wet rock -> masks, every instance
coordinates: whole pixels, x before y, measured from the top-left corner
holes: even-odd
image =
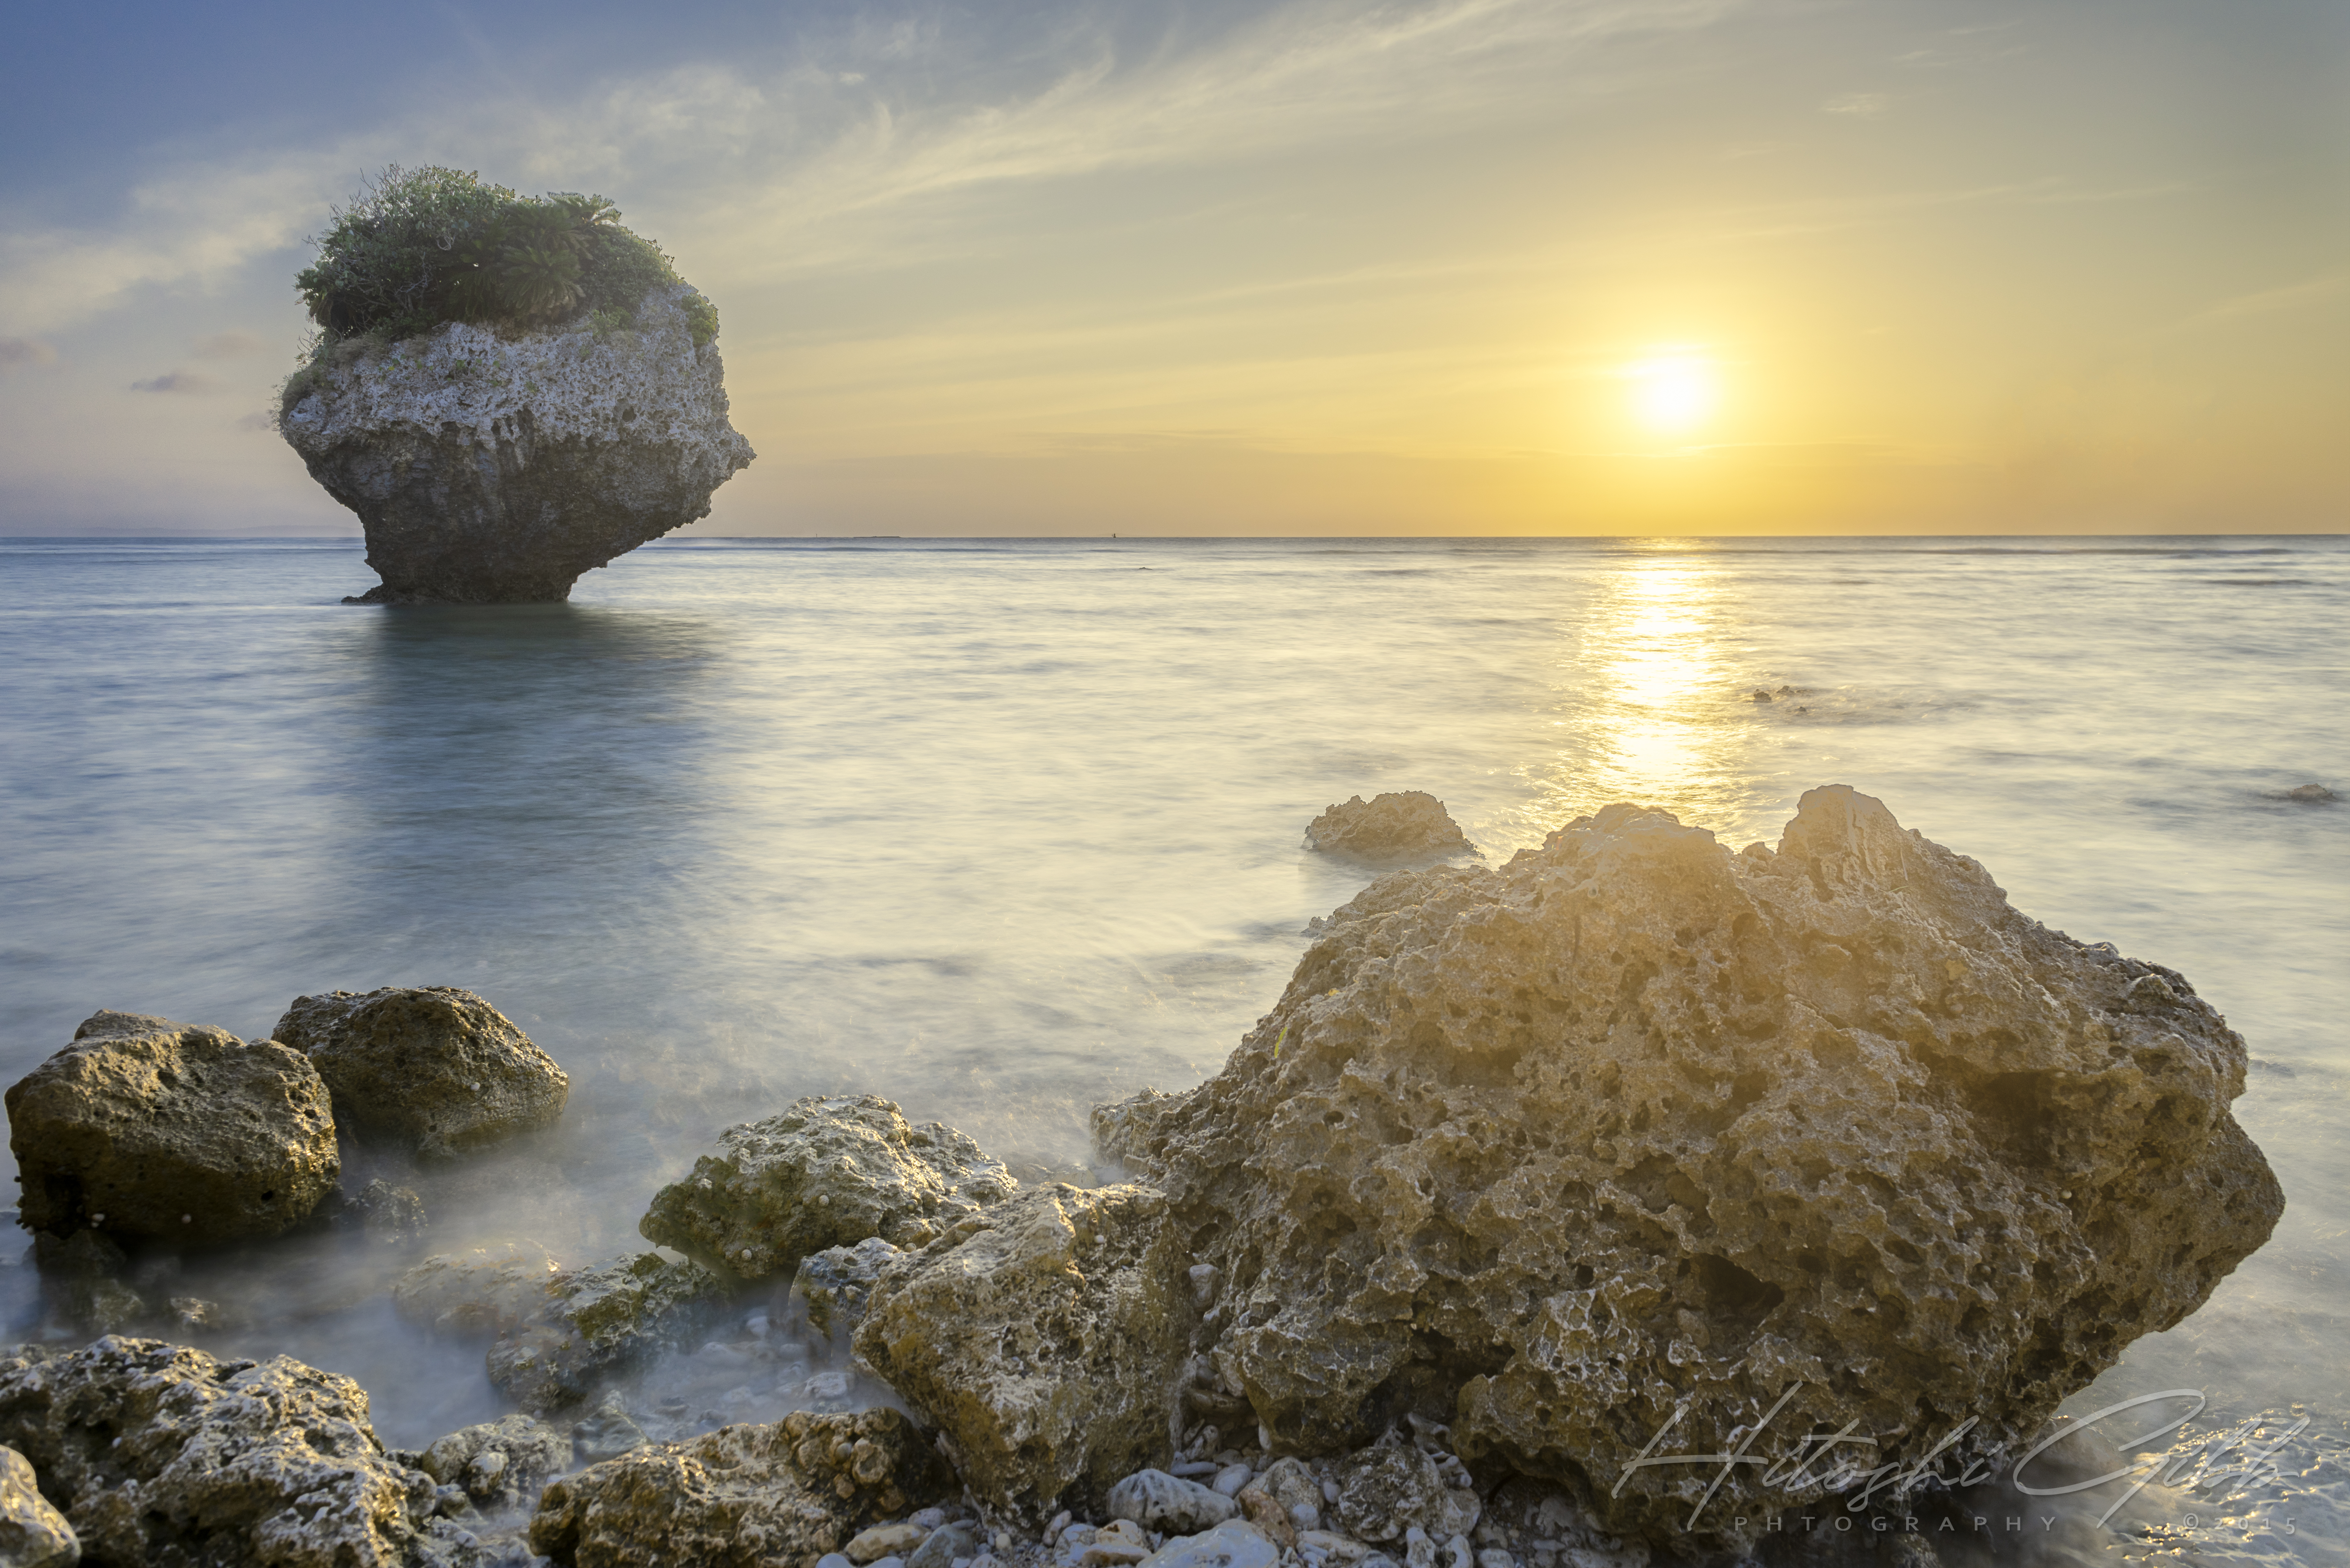
[[[848,1337],[861,1320],[869,1293],[884,1268],[900,1254],[900,1250],[876,1236],[850,1247],[829,1248],[802,1259],[791,1288],[803,1302],[811,1325],[827,1337]]]
[[[1381,793],[1367,804],[1359,795],[1328,808],[1306,826],[1308,846],[1319,851],[1372,862],[1474,850],[1439,799],[1422,791]]]
[[[2336,802],[2341,798],[2336,793],[2324,785],[2312,783],[2280,792],[2271,798],[2299,804],[2328,804]]]
[[[276,1234],[303,1220],[335,1189],[340,1170],[329,1100],[318,1075],[300,1054],[273,1042],[244,1042],[223,1030],[114,1012],[99,1012],[78,1026],[74,1041],[6,1091],[5,1102],[22,1189],[18,1217],[26,1228],[65,1237],[82,1228],[192,1246]]]
[[[369,1237],[388,1245],[404,1245],[422,1236],[430,1226],[421,1196],[412,1189],[377,1179],[369,1181],[348,1204],[349,1212]]]
[[[1981,866],[1901,829],[1880,803],[1838,785],[1808,793],[1778,845],[1731,855],[1707,833],[1629,805],[1579,819],[1501,869],[1440,868],[1384,877],[1341,911],[1221,1075],[1188,1096],[1139,1096],[1097,1118],[1103,1146],[1166,1190],[1186,1251],[1225,1271],[1211,1356],[1244,1389],[1273,1445],[1295,1452],[1341,1452],[1408,1411],[1447,1419],[1461,1455],[1589,1490],[1609,1529],[1674,1531],[1712,1479],[1696,1467],[1627,1469],[1669,1419],[1696,1452],[1772,1413],[1773,1432],[1853,1429],[1877,1435],[1872,1465],[1912,1462],[1956,1430],[1951,1469],[2017,1441],[2140,1335],[2178,1323],[2272,1229],[2282,1202],[2274,1177],[2227,1109],[2243,1085],[2245,1045],[2178,974],[2074,940],[2015,912]],[[1706,1521],[1758,1517],[1803,1502],[1742,1471],[1725,1483]]]
[[[32,1461],[47,1496],[60,1501],[89,1561],[112,1563],[283,1564],[289,1568],[414,1568],[479,1562],[460,1533],[432,1516],[432,1481],[388,1458],[369,1423],[367,1396],[354,1382],[281,1356],[264,1363],[222,1362],[200,1351],[152,1340],[108,1336],[69,1355],[53,1356],[26,1346],[0,1354],[0,1438]]]
[[[559,1272],[554,1257],[532,1243],[519,1242],[431,1257],[406,1272],[392,1286],[391,1298],[400,1318],[417,1326],[452,1335],[489,1335],[514,1330],[540,1314],[546,1304],[548,1282]]]
[[[452,322],[376,352],[319,364],[279,419],[279,430],[328,493],[361,518],[369,564],[384,580],[359,603],[563,601],[579,575],[708,514],[712,493],[754,457],[749,444],[729,423],[721,358],[713,342],[696,346],[685,307],[691,289],[656,289],[639,306],[632,330],[601,337],[587,329],[517,333]]]
[[[1196,1482],[1148,1468],[1118,1481],[1108,1491],[1105,1510],[1110,1519],[1128,1519],[1150,1531],[1170,1534],[1192,1534],[1235,1516],[1239,1509],[1228,1497]]]
[[[1354,1536],[1372,1542],[1396,1542],[1415,1527],[1441,1541],[1470,1531],[1478,1520],[1478,1499],[1472,1490],[1452,1488],[1430,1456],[1408,1443],[1388,1440],[1362,1450],[1341,1462],[1334,1477],[1338,1491],[1332,1504],[1337,1521]]]
[[[151,1304],[121,1277],[129,1262],[120,1244],[99,1232],[84,1229],[62,1240],[45,1231],[34,1236],[33,1257],[42,1281],[43,1293],[57,1324],[88,1337],[126,1330],[151,1314]]]
[[[723,1303],[726,1283],[699,1265],[648,1252],[548,1276],[542,1288],[542,1300],[531,1315],[492,1345],[486,1357],[490,1381],[525,1411],[543,1416],[566,1410],[587,1399],[607,1377],[691,1341]]]
[[[953,1481],[921,1432],[898,1410],[879,1408],[844,1415],[794,1414],[777,1424],[730,1426],[689,1441],[649,1446],[549,1484],[530,1526],[530,1546],[567,1568],[665,1568],[682,1562],[719,1568],[761,1568],[836,1552],[865,1526],[946,1496]]]
[[[1163,1200],[1156,1191],[1130,1185],[1085,1190],[1055,1184],[976,1211],[928,1248],[893,1262],[875,1288],[853,1342],[857,1355],[940,1432],[942,1444],[983,1511],[1039,1524],[1065,1502],[1094,1508],[1121,1477],[1170,1461],[1170,1403],[1185,1354],[1190,1319],[1180,1257],[1166,1243]]]
[[[1201,1533],[1171,1539],[1145,1560],[1145,1568],[1274,1568],[1281,1559],[1281,1548],[1246,1521],[1235,1519],[1221,1522]]]
[[[0,1563],[8,1568],[72,1568],[81,1558],[80,1542],[66,1518],[40,1494],[34,1467],[14,1449],[0,1447]]]
[[[486,1511],[513,1509],[534,1501],[546,1479],[571,1467],[573,1441],[566,1433],[527,1416],[510,1414],[492,1422],[465,1428],[439,1438],[422,1453],[418,1466],[438,1484],[459,1486],[474,1505]]]
[[[921,1246],[951,1225],[1018,1189],[1001,1166],[962,1135],[939,1123],[910,1125],[894,1104],[873,1096],[804,1097],[778,1116],[726,1130],[718,1154],[699,1158],[690,1178],[660,1189],[639,1227],[645,1238],[749,1280],[793,1268],[806,1255],[878,1237],[899,1247]]]
[[[583,1464],[592,1464],[627,1453],[645,1445],[650,1439],[634,1419],[617,1393],[608,1394],[602,1403],[571,1429],[577,1457]]]
[[[297,998],[276,1025],[276,1040],[306,1054],[332,1093],[336,1116],[346,1128],[433,1159],[449,1159],[558,1120],[567,1098],[568,1076],[503,1014],[473,992],[452,987],[386,987],[362,994],[340,991]]]

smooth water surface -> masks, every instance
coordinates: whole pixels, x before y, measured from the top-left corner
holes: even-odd
[[[650,546],[586,579],[567,607],[380,610],[337,602],[370,584],[355,542],[0,541],[0,840],[6,844],[0,1074],[19,1077],[102,1005],[265,1034],[297,993],[442,982],[483,992],[567,1067],[574,1096],[559,1133],[432,1180],[436,1247],[523,1234],[576,1260],[630,1249],[647,1198],[723,1128],[813,1091],[871,1090],[1014,1158],[1084,1159],[1087,1107],[1139,1088],[1196,1084],[1279,995],[1313,917],[1352,897],[1364,877],[1301,849],[1303,825],[1328,803],[1384,789],[1430,789],[1497,863],[1570,816],[1619,798],[1663,805],[1738,844],[1773,836],[1804,788],[1841,781],[1882,797],[1904,824],[1984,862],[2027,914],[2183,971],[2250,1040],[2257,1064],[2239,1114],[2284,1179],[2291,1207],[2275,1237],[2186,1325],[2143,1342],[2086,1397],[2191,1385],[2212,1400],[2199,1425],[2303,1411],[2302,1482],[2199,1515],[2117,1514],[2112,1551],[2201,1560],[2342,1561],[2350,1315],[2345,1305],[2350,994],[2350,806],[2278,798],[2313,782],[2350,796],[2350,549],[2341,538],[2072,541],[693,541]],[[414,1443],[495,1408],[477,1357],[402,1329],[383,1306],[380,1264],[292,1244],[187,1267],[207,1292],[244,1291],[257,1321],[213,1336],[221,1347],[288,1351],[360,1377],[390,1440]],[[16,1267],[12,1311],[36,1319],[30,1268]]]

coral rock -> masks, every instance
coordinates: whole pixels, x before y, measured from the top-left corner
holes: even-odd
[[[837,1551],[865,1525],[945,1497],[953,1482],[923,1435],[897,1410],[880,1408],[844,1415],[795,1414],[774,1425],[734,1425],[681,1443],[649,1445],[549,1484],[530,1526],[529,1546],[566,1568],[662,1568],[687,1563],[716,1568],[768,1568]]]
[[[562,1431],[525,1415],[509,1414],[494,1421],[465,1428],[437,1439],[422,1454],[418,1467],[440,1484],[460,1486],[471,1501],[486,1510],[511,1509],[535,1501],[546,1478],[571,1468],[572,1438]]]
[[[898,1246],[920,1246],[961,1219],[1018,1190],[1003,1167],[966,1137],[941,1124],[910,1125],[894,1104],[872,1096],[803,1098],[772,1118],[727,1129],[719,1153],[699,1158],[690,1178],[659,1190],[639,1230],[646,1238],[746,1279],[791,1269],[806,1255],[879,1237]]]
[[[219,1361],[203,1352],[158,1341],[109,1336],[65,1357],[26,1347],[0,1354],[0,1438],[28,1459],[65,1512],[90,1561],[109,1563],[279,1564],[288,1568],[413,1568],[478,1562],[467,1538],[432,1517],[432,1479],[389,1459],[370,1428],[366,1395],[354,1382],[281,1356],[262,1364]]]
[[[416,337],[328,360],[303,373],[279,419],[279,431],[329,494],[360,516],[371,566],[384,579],[363,603],[563,601],[579,575],[709,513],[711,494],[754,455],[731,424],[717,348],[694,344],[681,286],[647,296],[629,331],[602,337],[588,329],[515,334],[452,321]]]
[[[1198,1483],[1153,1469],[1147,1469],[1121,1480],[1110,1489],[1104,1510],[1111,1519],[1128,1519],[1150,1531],[1172,1534],[1192,1534],[1234,1517],[1239,1509],[1229,1498]]]
[[[869,1293],[885,1268],[900,1254],[900,1250],[875,1236],[850,1247],[830,1248],[802,1259],[791,1289],[802,1301],[812,1326],[827,1337],[847,1338],[861,1320]]]
[[[1677,1451],[1711,1452],[1770,1417],[1756,1451],[1775,1459],[1803,1432],[1851,1428],[1875,1436],[1873,1465],[1914,1462],[1962,1427],[1945,1469],[2005,1451],[2142,1334],[2178,1324],[2270,1232],[2282,1207],[2278,1183],[2228,1108],[2244,1085],[2245,1044],[2178,974],[2052,931],[2015,911],[1981,866],[1901,828],[1879,802],[1836,785],[1806,794],[1779,843],[1735,855],[1666,814],[1618,805],[1574,823],[1500,869],[1440,868],[1384,877],[1343,909],[1221,1074],[1188,1096],[1140,1096],[1099,1116],[1097,1137],[1167,1191],[1188,1250],[1225,1271],[1212,1360],[1243,1387],[1275,1445],[1295,1453],[1345,1450],[1409,1412],[1449,1422],[1462,1457],[1586,1488],[1606,1524],[1660,1538],[1685,1524],[1714,1474],[1702,1465],[1630,1467],[1669,1420]],[[1807,1500],[1762,1488],[1757,1469],[1727,1480],[1693,1538]]]
[[[1423,791],[1381,793],[1367,804],[1359,795],[1328,808],[1309,824],[1305,831],[1308,845],[1316,851],[1373,861],[1444,855],[1474,850],[1439,799]]]
[[[525,1243],[509,1243],[504,1247],[432,1256],[403,1273],[392,1287],[391,1297],[398,1314],[411,1324],[446,1334],[494,1334],[514,1329],[536,1316],[546,1304],[546,1285],[558,1270],[556,1261],[543,1249]]]
[[[392,987],[364,993],[339,992],[297,998],[276,1024],[275,1039],[307,1054],[332,1093],[336,1116],[346,1128],[400,1145],[427,1158],[448,1158],[556,1121],[567,1100],[568,1078],[546,1054],[479,995],[453,987]]]
[[[1093,1509],[1121,1477],[1171,1462],[1170,1407],[1191,1319],[1180,1260],[1168,1245],[1161,1195],[1134,1185],[1082,1190],[1055,1183],[977,1212],[931,1245],[892,1264],[875,1287],[854,1340],[855,1353],[929,1422],[938,1427],[950,1457],[982,1510],[1031,1524],[1047,1520],[1064,1502]]]
[[[39,1493],[36,1475],[31,1464],[16,1450],[0,1446],[0,1563],[9,1568],[72,1568],[82,1557],[79,1542],[67,1519]]]
[[[526,1411],[542,1416],[568,1409],[584,1401],[609,1376],[685,1343],[702,1329],[724,1295],[726,1282],[698,1265],[648,1252],[551,1275],[541,1287],[542,1300],[532,1314],[492,1345],[485,1358],[490,1381]]]
[[[63,1237],[82,1228],[195,1245],[279,1233],[307,1216],[338,1186],[340,1166],[327,1086],[302,1054],[272,1042],[246,1042],[221,1030],[108,1010],[80,1024],[74,1041],[6,1091],[5,1101],[21,1186],[20,1223]]]

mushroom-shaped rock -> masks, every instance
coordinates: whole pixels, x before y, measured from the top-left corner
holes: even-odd
[[[278,427],[318,483],[359,516],[380,586],[363,597],[368,603],[563,601],[580,575],[709,514],[712,493],[755,454],[732,425],[717,345],[695,340],[696,291],[678,284],[647,293],[622,332],[601,331],[588,319],[533,331],[451,321],[388,346],[357,337],[326,352],[290,384]]]
[[[974,1499],[987,1511],[1034,1525],[1065,1504],[1096,1508],[1121,1478],[1171,1461],[1170,1410],[1192,1320],[1180,1261],[1168,1243],[1161,1194],[1133,1184],[1087,1190],[1054,1183],[976,1212],[931,1245],[892,1262],[874,1287],[853,1342],[856,1354],[941,1433],[941,1441]]]
[[[837,1551],[864,1526],[943,1499],[953,1482],[923,1435],[899,1410],[878,1408],[838,1416],[795,1413],[778,1423],[730,1426],[685,1442],[646,1445],[556,1481],[545,1490],[529,1530],[530,1548],[566,1568],[663,1568],[687,1563],[716,1568],[766,1568],[775,1563],[811,1563],[820,1554]]]
[[[105,1011],[82,1023],[70,1044],[6,1091],[5,1103],[21,1186],[20,1224],[64,1238],[83,1228],[197,1245],[277,1234],[307,1217],[338,1186],[339,1163],[329,1098],[320,1076],[299,1053],[270,1041],[245,1042],[219,1028],[187,1025],[159,1017]]]
[[[480,1560],[468,1537],[434,1517],[432,1479],[389,1458],[369,1424],[367,1396],[353,1381],[288,1359],[222,1362],[201,1351],[153,1340],[108,1336],[62,1357],[28,1345],[0,1353],[0,1439],[29,1459],[49,1497],[61,1502],[89,1561],[105,1563],[279,1564],[288,1568],[449,1568]]]
[[[1836,785],[1807,793],[1777,845],[1735,854],[1665,813],[1618,805],[1575,821],[1499,869],[1440,867],[1383,877],[1336,914],[1277,1003],[1214,1078],[1188,1096],[1138,1097],[1099,1116],[1097,1136],[1168,1193],[1182,1249],[1222,1272],[1212,1363],[1242,1388],[1278,1449],[1324,1454],[1354,1448],[1392,1407],[1448,1410],[1460,1455],[1588,1489],[1608,1529],[1679,1532],[1716,1477],[1700,1467],[1633,1467],[1668,1423],[1683,1452],[1728,1449],[1743,1431],[1869,1433],[1868,1467],[1917,1464],[1939,1444],[1948,1471],[2014,1447],[2139,1335],[2174,1325],[2270,1233],[2283,1203],[2275,1178],[2228,1109],[2244,1085],[2245,1044],[2178,973],[2054,931],[2015,911],[1981,866],[1901,827],[1879,801]],[[1730,1475],[1684,1547],[1811,1500],[1764,1487],[1757,1468]]]
[[[641,1235],[741,1277],[755,1279],[795,1267],[801,1257],[877,1236],[897,1246],[920,1246],[962,1219],[1018,1190],[1002,1163],[990,1158],[971,1139],[941,1123],[910,1124],[894,1103],[871,1096],[804,1097],[775,1116],[727,1129],[716,1154],[701,1158],[687,1179],[660,1189],[639,1226]]]
[[[1367,803],[1358,795],[1327,808],[1309,824],[1305,831],[1308,845],[1319,852],[1374,862],[1471,852],[1473,848],[1439,799],[1424,791],[1384,792]]]
[[[297,998],[276,1025],[276,1041],[306,1054],[332,1093],[336,1116],[349,1130],[396,1143],[426,1158],[450,1158],[558,1120],[567,1098],[568,1076],[501,1012],[475,993],[453,987],[386,987],[365,993],[338,992]]]

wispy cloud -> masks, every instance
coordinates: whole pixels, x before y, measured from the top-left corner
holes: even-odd
[[[133,382],[130,389],[147,393],[196,395],[205,394],[217,389],[220,384],[213,379],[201,373],[181,369],[175,369],[156,377]]]
[[[247,357],[265,351],[270,345],[259,334],[240,330],[231,330],[203,338],[192,345],[192,351],[197,357],[209,359],[220,359]]]
[[[43,367],[56,365],[58,357],[54,348],[45,342],[25,337],[0,338],[0,372],[26,367]]]
[[[1821,106],[1825,112],[1861,119],[1880,118],[1891,105],[1887,95],[1877,92],[1855,92],[1826,99]]]

